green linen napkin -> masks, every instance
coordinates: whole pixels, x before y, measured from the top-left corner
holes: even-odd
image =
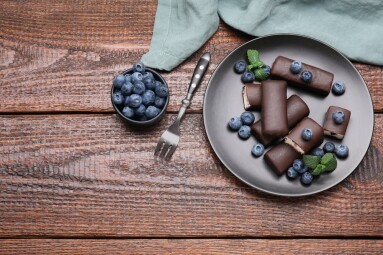
[[[219,21],[218,15],[224,22],[233,27],[244,32],[255,36],[259,36],[276,33],[292,33],[306,35],[320,40],[329,44],[345,54],[348,58],[359,61],[383,66],[383,1],[379,0],[261,0],[254,1],[249,0],[159,0],[155,19],[154,30],[149,52],[143,55],[142,60],[147,66],[163,70],[171,70],[182,62],[205,43],[217,30]]]

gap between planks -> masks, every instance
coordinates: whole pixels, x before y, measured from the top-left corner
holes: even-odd
[[[41,236],[29,235],[23,236],[0,237],[0,240],[7,240],[38,239],[54,239],[73,240],[77,239],[86,240],[293,240],[307,240],[311,239],[326,240],[383,240],[383,236],[218,236],[220,237],[214,236],[59,236],[45,235]]]

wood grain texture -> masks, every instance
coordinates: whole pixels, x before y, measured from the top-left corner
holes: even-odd
[[[198,114],[188,114],[182,126],[182,139],[172,161],[163,163],[152,156],[159,135],[175,115],[168,115],[156,128],[139,131],[127,127],[114,115],[33,115],[0,117],[0,237],[28,236],[83,237],[175,237],[208,236],[212,237],[253,236],[383,236],[383,175],[381,171],[383,159],[383,115],[375,115],[375,133],[372,144],[360,166],[343,182],[327,191],[314,196],[299,198],[281,198],[264,194],[248,187],[232,176],[217,159],[209,145],[203,129],[202,116]]]
[[[8,95],[0,100],[0,112],[112,112],[110,97],[111,80],[114,75],[128,68],[149,49],[157,2],[149,0],[137,2],[136,0],[90,0],[86,1],[68,0],[58,0],[53,3],[49,0],[23,1],[1,0],[0,6],[0,84],[2,95]],[[201,112],[204,93],[208,78],[221,60],[236,47],[252,38],[221,23],[217,32],[201,49],[173,71],[163,74],[170,86],[171,100],[167,111],[177,111],[182,99],[185,95],[190,78],[198,58],[203,52],[208,51],[213,53],[211,66],[204,81],[194,98],[189,112]],[[355,64],[366,81],[373,98],[375,110],[379,112],[383,111],[383,68],[369,65]]]
[[[383,240],[343,240],[321,239],[287,240],[262,240],[246,239],[228,240],[206,239],[194,239],[190,240],[180,239],[164,239],[156,240],[150,239],[142,240],[138,239],[132,240],[77,240],[71,239],[67,240],[53,239],[39,240],[41,239],[14,239],[12,240],[0,240],[0,254],[14,255],[31,254],[49,254],[64,255],[79,254],[83,255],[114,254],[186,254],[190,255],[197,254],[250,254],[254,255],[273,254],[283,254],[287,255],[306,254],[324,254],[328,255],[341,254],[352,254],[381,255],[383,248]]]
[[[152,156],[158,137],[175,116],[169,114],[155,129],[137,130],[127,127],[114,115],[110,100],[111,77],[132,65],[149,49],[157,1],[147,0],[56,0],[25,1],[21,0],[1,0],[0,5],[0,86],[1,90],[0,115],[0,239],[0,254],[149,254],[223,254],[244,253],[259,254],[272,253],[295,254],[300,253],[323,254],[381,254],[383,243],[383,115],[376,115],[374,138],[365,158],[357,169],[344,181],[328,191],[306,198],[280,198],[262,193],[250,188],[235,178],[218,160],[208,143],[202,123],[202,102],[208,79],[221,60],[236,47],[253,38],[221,23],[217,32],[202,48],[173,71],[162,73],[170,85],[171,100],[167,112],[175,112],[185,94],[195,64],[202,53],[208,51],[214,53],[210,70],[193,100],[189,113],[182,126],[182,138],[173,160],[164,163]],[[383,112],[383,67],[354,63],[366,82],[372,95],[375,112]],[[314,239],[225,239],[229,238],[278,237],[310,237]],[[321,239],[328,237],[373,237],[381,240]],[[49,238],[45,239],[5,239],[15,237]],[[11,115],[14,113],[40,113],[36,115]],[[50,238],[69,238],[98,238],[96,239],[51,239]],[[178,239],[189,237],[204,237],[201,239]],[[99,239],[110,237],[129,239]],[[177,239],[146,239],[148,238],[173,238]],[[69,113],[48,115],[53,112]],[[68,114],[81,112],[94,114]]]

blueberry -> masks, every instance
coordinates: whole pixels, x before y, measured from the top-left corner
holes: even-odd
[[[302,68],[302,63],[298,61],[294,60],[295,61],[291,62],[290,69],[291,73],[296,74],[300,73]]]
[[[152,73],[147,71],[143,73],[143,79],[147,79],[145,78],[150,77],[153,79],[154,79],[154,77]]]
[[[336,146],[335,153],[338,158],[347,158],[349,153],[349,150],[347,146],[345,145],[341,145],[337,147]]]
[[[127,117],[128,118],[133,118],[134,116],[134,110],[128,106],[124,107],[122,111],[123,115]]]
[[[332,118],[335,123],[339,125],[343,123],[344,121],[345,116],[343,112],[344,111],[336,110],[338,111],[334,111],[332,115]]]
[[[114,94],[113,92],[112,99],[113,103],[116,105],[121,105],[123,104],[125,99],[121,92],[115,92]]]
[[[301,135],[302,139],[306,141],[308,141],[312,138],[313,134],[312,130],[310,128],[306,128],[302,131]]]
[[[154,92],[150,90],[147,90],[143,93],[142,98],[142,103],[146,106],[153,104],[155,101],[155,97],[156,97]]]
[[[155,117],[159,114],[161,110],[158,108],[154,106],[149,106],[146,108],[145,115],[148,119],[151,119]]]
[[[155,87],[162,86],[166,86],[160,81],[155,80]]]
[[[304,71],[302,72],[300,77],[302,81],[306,83],[310,83],[312,79],[312,73],[309,71]]]
[[[340,81],[337,81],[333,84],[332,89],[333,94],[337,95],[341,95],[345,93],[346,87],[344,83]]]
[[[143,77],[143,75],[139,72],[134,72],[131,76],[131,81],[133,84],[138,81],[142,81]]]
[[[333,153],[335,151],[335,147],[334,143],[330,142],[326,142],[323,147],[323,151],[326,153]]]
[[[302,184],[307,185],[311,184],[313,180],[313,177],[311,173],[309,172],[304,172],[301,176],[300,180]]]
[[[129,106],[130,98],[130,96],[126,96],[125,99],[124,104],[125,106]]]
[[[324,150],[318,147],[316,148],[314,148],[311,152],[310,154],[314,156],[318,156],[320,157],[324,156]]]
[[[138,62],[133,65],[133,70],[136,72],[144,73],[145,71],[145,66],[142,62]]]
[[[239,137],[243,139],[248,139],[251,135],[251,128],[248,126],[246,125],[242,125],[244,126],[241,126],[238,132]]]
[[[292,166],[295,171],[297,171],[297,172],[302,170],[304,166],[304,164],[303,160],[299,159],[295,159],[297,160],[294,160],[293,165],[294,166]]]
[[[156,85],[155,81],[152,77],[148,76],[148,77],[143,78],[143,80],[142,80],[146,88],[147,89],[154,90]]]
[[[147,115],[141,115],[143,116],[138,116],[137,120],[138,119],[140,121],[145,121],[149,119],[145,116]]]
[[[142,98],[141,96],[136,94],[132,94],[130,97],[128,104],[131,107],[136,108],[140,106],[142,102]]]
[[[293,169],[295,168],[291,167],[287,170],[287,177],[291,178],[289,179],[294,179],[298,176],[298,172]]]
[[[232,117],[229,121],[228,126],[229,126],[231,130],[236,131],[240,129],[243,123],[242,122],[241,118],[239,117]]]
[[[142,103],[139,107],[134,109],[134,112],[136,116],[143,116],[145,114],[146,108]]]
[[[132,78],[130,74],[125,74],[125,82],[131,82]]]
[[[133,89],[133,93],[135,94],[142,95],[140,94],[144,93],[145,89],[146,89],[144,83],[140,81],[138,81],[134,83]]]
[[[259,156],[263,155],[264,151],[264,145],[260,143],[256,143],[258,144],[254,144],[251,151],[252,155],[254,155],[256,157],[261,157]]]
[[[243,124],[246,125],[250,125],[254,122],[255,118],[253,114],[250,112],[243,112],[241,115],[241,119]]]
[[[133,90],[133,84],[130,82],[125,82],[123,86],[121,88],[121,93],[125,96],[127,96],[131,94]]]
[[[159,108],[162,108],[166,103],[166,98],[162,98],[157,96],[155,98],[154,105]]]
[[[267,65],[262,69],[269,75],[270,75],[271,69],[272,68],[268,65]]]
[[[241,79],[243,83],[251,83],[255,80],[255,76],[253,72],[247,71],[246,71],[242,74]]]
[[[125,76],[121,74],[117,75],[113,80],[113,86],[118,89],[120,89],[122,87],[126,80],[125,81]]]
[[[307,166],[304,165],[302,168],[297,171],[299,174],[303,174],[303,173],[308,171],[309,170]]]
[[[159,87],[156,83],[155,92],[155,94],[160,97],[167,97],[168,95],[168,88],[164,85],[160,85]]]
[[[237,61],[234,66],[234,71],[239,74],[241,74],[245,72],[247,64],[243,61],[239,60],[241,61]]]

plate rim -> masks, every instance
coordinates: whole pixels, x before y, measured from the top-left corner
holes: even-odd
[[[232,50],[221,60],[214,70],[208,81],[203,101],[203,121],[204,129],[210,145],[214,152],[214,153],[225,167],[228,170],[237,178],[249,186],[255,189],[263,192],[269,194],[282,197],[302,197],[317,194],[324,191],[334,187],[343,181],[353,173],[360,164],[365,157],[371,145],[374,131],[375,131],[375,115],[373,103],[370,91],[363,77],[350,60],[346,56],[336,49],[330,45],[322,41],[312,37],[304,35],[292,33],[275,33],[261,36],[260,36],[243,43]],[[341,178],[333,184],[326,186],[315,191],[308,192],[299,194],[289,194],[278,192],[268,190],[257,186],[251,183],[237,174],[231,169],[227,165],[217,153],[215,147],[211,141],[211,136],[208,131],[206,127],[207,123],[205,111],[206,105],[206,96],[211,86],[211,80],[216,76],[217,71],[226,60],[228,58],[237,50],[242,47],[255,41],[260,40],[271,37],[276,37],[279,36],[287,36],[300,37],[311,40],[315,41],[335,51],[349,63],[356,72],[363,82],[363,84],[367,91],[369,96],[372,113],[372,129],[369,140],[367,148],[357,166],[351,171],[342,178]]]

